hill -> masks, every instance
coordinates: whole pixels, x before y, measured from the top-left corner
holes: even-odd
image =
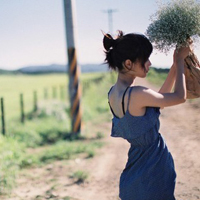
[[[54,64],[50,65],[44,66],[30,66],[22,68],[18,70],[17,71],[21,73],[29,74],[33,74],[50,73],[66,73],[68,69],[68,66],[64,65]],[[100,64],[85,64],[83,65],[79,65],[82,73],[91,72],[97,72],[106,71],[108,70],[106,65]]]
[[[8,70],[0,69],[0,74],[39,74],[58,73],[67,73],[68,69],[68,66],[64,65],[56,64],[51,64],[53,65],[35,66],[29,66],[21,68],[17,70]],[[93,72],[104,72],[109,71],[107,65],[103,64],[82,64],[84,65],[79,65],[82,73]],[[168,72],[169,70],[170,69],[157,68],[151,67],[153,68],[158,72]]]

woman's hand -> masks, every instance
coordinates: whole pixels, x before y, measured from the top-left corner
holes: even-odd
[[[178,65],[178,63],[182,62],[180,63],[184,62],[184,59],[188,56],[191,51],[191,50],[190,46],[186,47],[182,47],[178,49],[175,49],[173,57],[174,59],[174,63],[177,67],[181,65]]]
[[[186,46],[184,47],[177,48],[175,49],[173,57],[174,57],[174,63],[176,64],[180,62],[181,60],[181,62],[185,60],[184,59],[189,55],[189,53],[193,52],[193,41],[190,37],[187,41]]]

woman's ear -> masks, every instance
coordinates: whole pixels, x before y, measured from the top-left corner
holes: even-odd
[[[129,70],[133,69],[132,68],[133,63],[130,59],[127,59],[126,61],[125,59],[124,66]]]

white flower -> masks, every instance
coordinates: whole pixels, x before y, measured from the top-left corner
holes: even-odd
[[[159,1],[159,7],[157,12],[149,18],[152,22],[147,29],[146,33],[152,43],[154,43],[155,48],[165,53],[169,51],[173,46],[173,48],[177,46],[179,47],[186,43],[187,38],[195,35],[196,39],[200,34],[200,2],[196,0],[173,0],[165,4]]]

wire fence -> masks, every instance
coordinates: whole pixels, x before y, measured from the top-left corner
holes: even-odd
[[[43,95],[42,99],[40,94],[40,100],[38,97],[38,91],[36,90],[35,89],[32,93],[32,108],[31,112],[34,113],[35,113],[38,111],[38,107],[39,101],[46,101],[52,99],[59,99],[62,101],[66,100],[67,102],[67,94],[68,90],[66,86],[67,85],[60,85],[59,87],[57,86],[52,86],[51,88],[47,88],[47,87],[43,89]],[[20,117],[18,118],[20,123],[25,124],[25,122],[27,119],[27,114],[29,114],[25,112],[25,105],[26,105],[31,102],[25,102],[25,95],[27,94],[21,93],[20,93],[18,98],[19,100],[19,110],[15,112],[19,112],[18,116]],[[92,85],[90,84],[95,84],[97,85],[103,80],[105,76],[103,74],[102,76],[96,77],[92,79],[90,79],[82,80],[80,83],[82,87],[82,94],[84,95],[87,90]],[[10,113],[6,113],[5,105],[5,101],[4,97],[1,97],[0,105],[1,107],[1,128],[0,132],[4,135],[6,135],[6,121],[5,116]]]
[[[49,88],[44,88],[43,93],[44,100],[52,99],[56,99],[65,100],[66,96],[66,86],[62,85],[60,85],[60,87],[53,86],[51,89],[52,90],[51,93]],[[27,103],[24,99],[25,94],[21,93],[19,95],[19,104],[20,108],[18,112],[19,112],[20,119],[18,120],[23,124],[24,124],[26,119],[25,107],[25,103]],[[6,133],[6,121],[5,117],[7,113],[5,113],[5,101],[4,97],[1,97],[1,102],[0,100],[1,108],[1,131],[4,136]],[[32,94],[33,101],[32,110],[31,112],[37,112],[38,108],[38,101],[39,103],[38,95],[38,91],[36,90],[34,90]]]

